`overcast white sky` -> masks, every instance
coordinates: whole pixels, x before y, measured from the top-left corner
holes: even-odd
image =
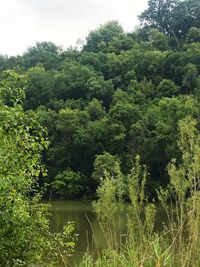
[[[118,20],[126,31],[132,31],[138,23],[137,16],[147,7],[147,0],[0,0],[0,33],[1,37],[0,44],[0,54],[4,54],[13,55],[22,54],[28,47],[33,46],[36,42],[51,41],[65,48],[71,45],[74,46],[79,38],[83,39],[88,35],[89,31],[110,20]]]

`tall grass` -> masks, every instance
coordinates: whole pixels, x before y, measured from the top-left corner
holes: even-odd
[[[165,267],[200,267],[200,135],[197,130],[196,121],[190,118],[186,118],[179,122],[179,128],[180,136],[178,144],[182,156],[180,161],[172,160],[167,167],[170,179],[167,189],[160,188],[157,192],[159,201],[166,214],[167,219],[159,221],[162,226],[156,231],[155,222],[157,210],[155,203],[150,203],[145,194],[145,186],[148,178],[148,174],[146,166],[141,166],[139,156],[136,157],[133,167],[127,178],[127,191],[130,201],[129,207],[127,211],[127,229],[126,240],[122,242],[118,235],[120,234],[116,225],[117,212],[122,209],[123,203],[119,188],[120,183],[116,182],[115,178],[106,174],[97,192],[99,199],[94,205],[94,208],[107,244],[108,248],[100,254],[96,260],[90,255],[86,255],[79,267]]]

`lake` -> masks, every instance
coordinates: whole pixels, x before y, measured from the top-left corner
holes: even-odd
[[[69,221],[75,222],[75,232],[79,235],[77,243],[76,242],[75,252],[71,259],[71,265],[75,267],[75,263],[79,263],[85,253],[88,251],[94,255],[97,250],[101,250],[106,248],[106,242],[104,236],[101,231],[95,215],[93,211],[92,203],[91,201],[75,200],[71,201],[50,201],[51,207],[51,211],[52,215],[51,222],[51,232],[57,232],[61,231],[64,225]],[[122,232],[126,230],[125,216],[122,217],[124,218],[120,218],[120,222],[122,223],[120,227]]]
[[[85,253],[88,252],[94,256],[97,256],[97,252],[107,248],[107,243],[104,235],[101,230],[92,206],[92,201],[82,200],[68,200],[66,201],[50,201],[52,217],[51,218],[51,232],[57,232],[62,231],[63,226],[69,221],[75,222],[75,232],[79,235],[76,244],[75,251],[71,259],[70,258],[70,263],[73,267],[80,262]],[[121,215],[117,216],[116,220],[117,228],[117,239],[123,243],[125,242],[127,227],[127,215],[126,208],[129,206],[125,205],[124,210]],[[162,229],[163,225],[162,222],[167,220],[166,214],[159,204],[156,204],[157,211],[158,211],[155,224],[156,229]]]

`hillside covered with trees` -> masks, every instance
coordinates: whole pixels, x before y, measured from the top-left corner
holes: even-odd
[[[150,176],[147,186],[147,191],[150,196],[155,196],[155,188],[167,184],[169,179],[166,166],[171,159],[176,157],[179,162],[181,156],[177,146],[178,133],[178,121],[189,115],[197,121],[197,129],[200,127],[200,0],[149,0],[148,8],[139,16],[140,24],[133,32],[125,32],[117,21],[111,21],[90,32],[81,48],[72,47],[64,51],[63,49],[50,42],[37,43],[34,47],[29,48],[23,55],[14,57],[0,56],[0,83],[5,80],[5,71],[12,70],[25,77],[26,83],[21,85],[25,91],[25,98],[24,107],[27,117],[35,117],[47,131],[50,144],[48,150],[43,152],[43,161],[48,171],[48,175],[40,178],[40,186],[47,184],[46,196],[52,193],[55,198],[76,198],[93,196],[105,169],[111,175],[120,175],[126,183],[126,176],[130,171],[134,158],[139,154],[143,164],[147,165]]]

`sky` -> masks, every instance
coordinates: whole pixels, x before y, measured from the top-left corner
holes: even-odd
[[[0,0],[0,32],[1,36],[0,45],[0,54],[15,55],[22,54],[29,47],[34,46],[36,42],[49,41],[53,42],[57,45],[61,46],[65,49],[70,46],[75,46],[78,40],[84,40],[90,31],[95,29],[100,25],[112,20],[118,20],[123,27],[125,31],[131,31],[139,24],[137,17],[147,6],[147,0]]]

